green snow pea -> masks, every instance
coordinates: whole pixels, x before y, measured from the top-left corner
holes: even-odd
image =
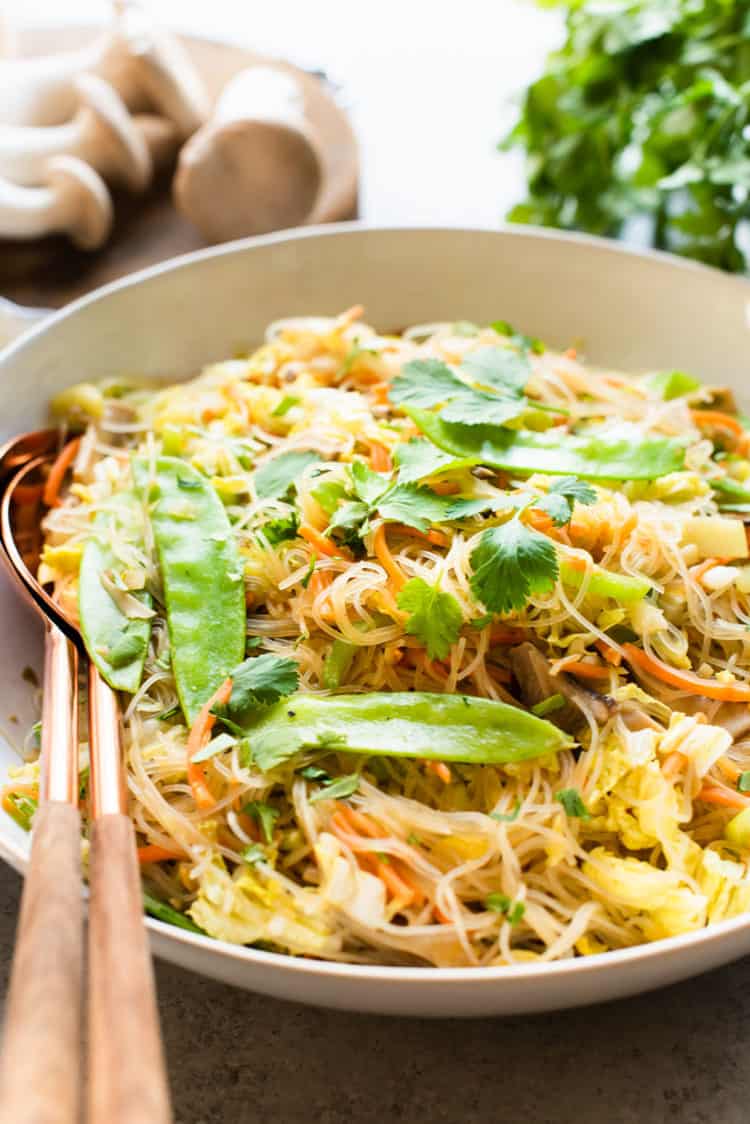
[[[328,689],[337,689],[349,670],[356,652],[356,646],[344,640],[335,639],[323,663],[322,678],[323,686]]]
[[[336,752],[364,753],[469,764],[504,764],[526,760],[562,750],[573,743],[556,726],[515,707],[499,702],[470,696],[409,692],[330,696],[296,694],[270,707],[246,727],[254,760],[264,771],[281,764],[304,748],[328,748]]]
[[[647,580],[624,574],[613,573],[601,567],[593,565],[587,585],[587,593],[601,597],[609,597],[622,604],[629,604],[642,600],[651,589],[651,585]],[[583,583],[586,571],[577,569],[566,560],[561,560],[559,566],[560,577],[564,584],[579,588]]]
[[[133,469],[137,490],[147,502],[162,576],[173,667],[177,691],[186,720],[191,724],[202,706],[245,655],[246,616],[242,564],[225,509],[209,481],[186,461],[171,457],[157,457],[152,476],[146,460],[134,458]]]
[[[123,569],[122,562],[116,558],[109,541],[114,533],[132,540],[142,538],[142,509],[132,492],[124,492],[113,497],[109,509],[96,516],[91,535],[83,551],[79,576],[79,616],[82,635],[89,656],[106,682],[114,689],[135,693],[140,685],[151,632],[151,597],[145,590],[129,592],[142,603],[148,616],[137,618],[127,616],[104,586],[103,579],[107,575],[116,586],[119,571]]]
[[[564,435],[488,425],[473,426],[443,421],[437,413],[404,404],[404,409],[426,437],[441,449],[460,459],[472,458],[475,463],[513,472],[525,473],[540,472],[553,475],[575,475],[585,479],[617,480],[652,479],[680,469],[684,466],[684,447],[678,440],[643,435],[633,426],[621,426],[616,433]]]

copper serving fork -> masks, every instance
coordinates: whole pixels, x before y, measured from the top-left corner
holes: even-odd
[[[91,840],[89,926],[89,994],[88,1117],[92,1124],[167,1124],[172,1119],[159,1028],[152,968],[143,921],[139,873],[132,825],[129,818],[122,764],[117,697],[88,660]],[[74,903],[69,891],[57,909],[70,908],[80,934],[79,818],[77,808],[77,733],[71,717],[64,744],[68,754],[59,753],[55,732],[60,731],[65,704],[59,686],[68,683],[67,714],[74,714],[77,655],[87,659],[79,631],[34,577],[41,543],[41,481],[60,438],[54,429],[27,435],[0,456],[0,554],[27,596],[44,617],[47,630],[42,748],[45,777],[60,778],[58,788],[43,787],[42,821],[64,809],[66,839],[75,825],[75,864],[65,871],[66,883],[75,884]],[[35,1022],[24,994],[37,974],[30,953],[20,960],[22,950],[44,946],[51,936],[26,907],[26,899],[42,902],[44,895],[30,891],[27,879],[9,1003],[0,1104],[14,1121],[75,1121],[76,1102],[73,1088],[65,1089],[70,1116],[44,1101],[44,1114],[35,1116],[23,1107],[35,1082],[39,1083],[39,1041],[56,1033],[56,1013]],[[55,1072],[78,1073],[80,950],[73,938],[58,992],[70,1010],[66,1041],[57,1043]],[[46,888],[49,878],[35,820],[31,868],[38,869]],[[29,1083],[17,1081],[11,1069],[22,1062],[25,1055]],[[2,467],[9,459],[16,472],[3,488]],[[38,980],[36,989],[50,987],[46,972],[44,983]],[[63,653],[67,653],[68,669],[65,676]],[[63,775],[68,786],[63,797]]]

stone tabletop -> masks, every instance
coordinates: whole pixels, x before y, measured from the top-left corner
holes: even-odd
[[[522,1018],[430,1021],[354,1015],[302,1007],[235,990],[163,963],[157,964],[157,987],[177,1124],[387,1124],[488,1124],[496,1122],[539,1124],[746,1124],[750,1097],[750,958],[692,981],[640,997],[576,1011]],[[8,868],[0,865],[0,988],[6,989],[21,879]]]

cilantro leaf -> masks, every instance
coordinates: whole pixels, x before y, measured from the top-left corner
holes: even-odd
[[[397,405],[407,404],[424,408],[431,408],[442,404],[454,397],[471,389],[456,376],[447,364],[437,359],[424,359],[407,362],[390,384],[389,395],[392,402]]]
[[[294,692],[298,685],[298,671],[296,661],[268,653],[248,658],[231,673],[232,683],[232,692],[227,703],[213,706],[211,713],[227,722],[228,728],[242,728],[258,707],[267,706]]]
[[[388,475],[372,471],[363,461],[355,461],[349,468],[355,494],[358,499],[369,506],[373,506],[379,498],[390,487],[390,479]]]
[[[256,801],[252,801],[243,806],[242,811],[259,823],[264,841],[269,845],[273,840],[273,833],[275,821],[280,816],[280,811],[268,803]]]
[[[521,416],[526,407],[525,399],[505,398],[477,391],[470,396],[464,396],[453,399],[445,406],[440,415],[445,421],[461,423],[465,425],[502,425]]]
[[[419,638],[426,646],[429,659],[445,659],[458,638],[463,621],[461,607],[454,596],[430,585],[421,578],[413,578],[406,582],[397,599],[398,607],[409,614],[405,627],[406,632]]]
[[[466,374],[478,384],[514,398],[520,399],[531,374],[531,366],[527,356],[516,352],[510,348],[490,346],[478,349],[465,357],[461,365],[461,372]]]
[[[359,773],[349,774],[332,781],[323,781],[324,786],[315,792],[309,799],[310,804],[325,799],[344,799],[357,791],[361,779]]]
[[[504,613],[522,609],[531,595],[549,592],[553,587],[558,575],[558,566],[555,546],[549,538],[525,526],[517,517],[507,523],[484,531],[470,558],[473,571],[470,583],[472,591],[481,603],[491,612]]]
[[[193,763],[203,762],[235,745],[237,738],[227,733],[220,733],[213,738],[193,755],[191,759]]]
[[[329,516],[335,512],[340,502],[347,498],[347,490],[340,479],[324,479],[314,488],[310,490],[313,498]]]
[[[444,452],[427,439],[413,439],[408,442],[397,445],[394,452],[394,460],[399,469],[398,480],[402,483],[417,482],[453,467],[458,468],[463,467],[463,462]]]
[[[597,496],[595,489],[591,484],[574,476],[565,476],[557,479],[551,484],[548,490],[548,494],[562,495],[571,502],[578,502],[585,505],[590,505],[596,502]]]
[[[259,528],[271,546],[275,546],[284,541],[290,541],[297,537],[300,521],[296,511],[292,511],[288,515],[269,520]]]
[[[349,531],[355,531],[359,534],[363,533],[364,529],[362,525],[371,513],[368,505],[359,501],[346,501],[335,511],[330,520],[328,530],[332,531],[337,529]]]
[[[556,526],[562,526],[570,521],[572,514],[571,504],[566,497],[558,494],[551,493],[541,497],[534,503],[534,507],[544,512],[549,515]]]
[[[403,523],[420,531],[427,531],[432,523],[445,521],[447,510],[451,507],[452,497],[439,496],[429,488],[412,484],[394,484],[377,503],[377,510],[384,520]]]
[[[521,902],[514,901],[502,892],[495,892],[488,895],[485,899],[485,908],[491,911],[499,913],[505,916],[511,925],[517,924],[523,917],[525,913],[525,905]]]
[[[260,499],[280,499],[286,496],[292,488],[300,474],[310,465],[320,460],[319,454],[313,451],[291,450],[269,460],[254,472],[255,491]]]
[[[244,848],[241,854],[242,859],[248,864],[253,866],[266,860],[266,854],[262,846],[257,843],[253,843]]]
[[[557,791],[555,798],[563,807],[567,816],[580,819],[586,821],[591,818],[591,814],[587,808],[578,790],[572,787]]]

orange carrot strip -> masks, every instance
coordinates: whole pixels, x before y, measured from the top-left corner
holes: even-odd
[[[445,925],[449,924],[453,924],[453,919],[446,914],[444,912],[439,906],[435,905],[433,907],[433,913],[435,917],[440,923]]]
[[[226,703],[231,695],[233,683],[229,676],[205,704],[200,711],[190,731],[187,746],[187,775],[196,806],[202,809],[208,809],[214,806],[215,800],[207,784],[206,770],[203,763],[193,763],[192,758],[207,741],[215,722],[215,716],[210,713],[212,707],[218,703]]]
[[[373,545],[375,555],[389,576],[397,590],[400,591],[406,583],[406,577],[396,562],[388,547],[385,531],[385,524],[381,524],[374,534]]]
[[[716,557],[712,557],[700,563],[689,568],[689,573],[694,580],[699,581],[711,569],[715,566],[723,564],[729,560]]]
[[[337,810],[331,818],[330,824],[335,834],[344,840],[356,854],[359,865],[373,873],[384,883],[391,896],[398,899],[403,905],[420,904],[424,899],[424,894],[420,887],[411,880],[410,874],[392,860],[386,862],[370,851],[359,851],[357,843],[352,838],[352,834],[373,838],[382,837],[383,832],[369,817],[338,802]]]
[[[370,467],[377,472],[388,472],[392,471],[393,465],[391,456],[389,450],[382,444],[376,441],[370,441]]]
[[[311,525],[307,523],[302,523],[299,528],[299,536],[309,543],[317,551],[321,554],[331,557],[339,555],[343,557],[343,551],[333,542]]]
[[[389,384],[386,382],[381,382],[371,385],[370,392],[376,405],[388,405],[388,398]]]
[[[676,669],[628,642],[622,645],[625,654],[630,663],[665,683],[693,694],[724,701],[750,702],[750,685],[738,683],[724,683],[703,678],[690,671]]]
[[[59,495],[66,473],[76,456],[80,445],[81,438],[74,438],[65,445],[59,453],[50,470],[42,495],[43,502],[48,507],[54,507],[60,504]]]
[[[704,802],[731,808],[744,808],[750,806],[750,797],[719,785],[715,786],[704,784],[698,794],[698,798]]]
[[[431,530],[427,532],[423,532],[415,528],[410,527],[404,524],[394,524],[394,529],[397,533],[407,537],[413,538],[443,547],[447,546],[449,542],[448,536],[442,532],[435,530]]]
[[[733,762],[727,758],[720,758],[717,763],[719,769],[732,784],[736,784],[743,771]]]
[[[691,418],[697,427],[705,426],[727,430],[739,440],[744,437],[745,431],[741,423],[735,418],[721,411],[711,410],[690,410]]]
[[[186,857],[183,851],[179,851],[171,850],[155,844],[140,846],[137,850],[139,863],[142,865],[167,861],[179,860]]]
[[[438,761],[427,761],[425,765],[426,770],[431,772],[446,784],[450,784],[452,780],[452,774],[450,769],[446,763]]]
[[[618,668],[622,662],[622,657],[621,653],[602,640],[597,640],[595,646],[609,664]]]
[[[609,679],[609,670],[603,666],[581,661],[574,661],[565,665],[560,670],[579,678],[597,681]]]
[[[684,755],[678,751],[674,751],[665,758],[662,764],[662,772],[666,779],[671,779],[682,771],[686,762]]]

